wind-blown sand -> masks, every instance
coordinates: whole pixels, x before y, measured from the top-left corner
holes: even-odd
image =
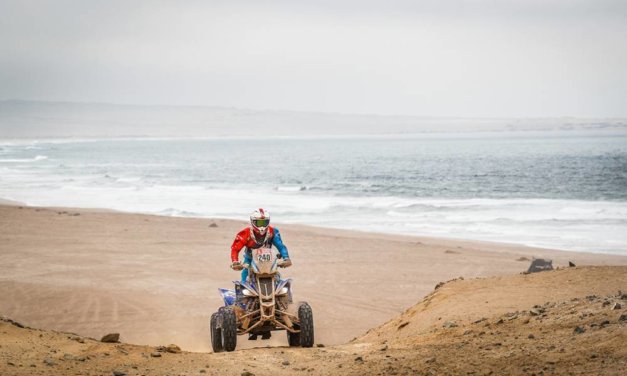
[[[239,278],[239,274],[229,269],[230,244],[237,231],[246,225],[245,221],[178,218],[77,209],[43,208],[0,205],[0,313],[30,326],[70,332],[96,338],[110,332],[121,332],[121,340],[128,343],[155,345],[174,343],[189,351],[210,351],[208,317],[222,303],[216,288],[229,286],[231,280]],[[277,224],[295,265],[282,274],[294,278],[295,300],[307,300],[313,306],[316,329],[316,342],[328,345],[344,343],[395,317],[427,295],[438,282],[460,277],[468,278],[517,274],[527,269],[529,261],[516,261],[522,258],[542,257],[554,259],[554,266],[567,266],[569,260],[579,265],[627,265],[627,256],[567,252],[491,243],[395,236]],[[254,346],[285,346],[285,333],[276,332],[271,340],[251,342],[239,336],[238,349]],[[545,284],[544,289],[561,288]]]

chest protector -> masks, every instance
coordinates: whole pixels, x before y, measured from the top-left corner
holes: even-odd
[[[249,240],[247,243],[246,250],[247,254],[251,254],[251,249],[256,249],[264,247],[267,248],[271,248],[272,246],[274,232],[272,228],[269,226],[264,237],[258,240],[254,233],[252,228],[250,228],[249,233]]]

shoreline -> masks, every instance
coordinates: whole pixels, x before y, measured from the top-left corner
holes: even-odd
[[[282,223],[280,222],[275,225],[282,227],[286,226],[307,228],[312,229],[317,229],[321,231],[330,231],[351,232],[362,235],[372,234],[377,236],[399,238],[403,238],[407,240],[415,240],[426,239],[432,242],[463,242],[476,244],[480,246],[527,247],[525,248],[580,254],[580,253],[612,256],[627,257],[627,255],[606,251],[583,250],[585,251],[542,246],[513,241],[497,241],[467,238],[443,236],[442,237],[429,235],[414,235],[398,233],[392,233],[381,231],[369,231],[346,228],[330,227],[315,225],[306,225],[291,223]],[[210,217],[198,216],[170,215],[146,212],[128,211],[123,211],[115,209],[86,207],[56,206],[32,206],[23,202],[8,199],[0,197],[0,206],[21,206],[29,208],[49,209],[78,210],[88,212],[106,212],[123,214],[152,216],[168,218],[184,218],[214,221],[231,221],[239,223],[246,223],[246,215],[242,215],[242,219],[238,219],[226,217]]]
[[[216,288],[229,286],[240,274],[230,270],[230,245],[236,233],[248,223],[244,221],[159,216],[98,210],[0,205],[0,296],[0,313],[31,326],[71,332],[96,338],[110,332],[120,332],[124,342],[150,344],[175,343],[189,351],[207,351],[210,347],[206,320],[221,304]],[[567,267],[570,260],[577,265],[627,265],[627,256],[571,252],[495,243],[369,233],[294,225],[280,225],[281,233],[295,265],[281,273],[294,280],[295,301],[307,300],[314,309],[319,343],[330,345],[343,343],[393,318],[424,297],[440,282],[460,277],[471,278],[516,274],[526,271],[533,257],[552,259],[554,267]],[[278,335],[267,341],[242,341],[242,348],[284,345],[284,337]]]

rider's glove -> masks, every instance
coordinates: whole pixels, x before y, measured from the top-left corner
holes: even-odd
[[[239,271],[243,269],[243,268],[242,264],[238,261],[233,261],[231,265],[231,268],[234,270]]]
[[[279,267],[286,268],[292,265],[292,261],[290,259],[286,259],[278,265],[281,266]]]

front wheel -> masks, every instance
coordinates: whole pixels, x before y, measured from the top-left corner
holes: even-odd
[[[300,323],[300,331],[299,335],[300,339],[300,345],[303,347],[312,347],[314,343],[314,328],[313,315],[312,310],[308,303],[304,302],[299,306],[298,315]]]
[[[288,331],[287,330],[287,335],[288,343],[290,347],[300,346],[300,333],[292,333]]]
[[[211,315],[210,324],[211,340],[212,348],[213,352],[217,353],[223,351],[221,329],[217,327],[219,317],[220,313],[216,312]]]
[[[232,308],[228,307],[222,311],[221,339],[222,341],[222,346],[225,351],[229,352],[234,351],[236,347],[237,337],[237,324],[236,315]]]

